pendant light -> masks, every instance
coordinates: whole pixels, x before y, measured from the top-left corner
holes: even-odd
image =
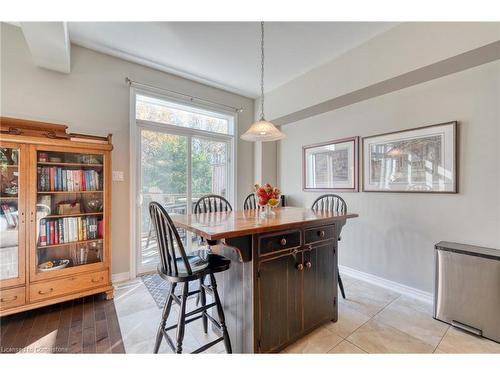
[[[263,142],[270,141],[276,141],[284,138],[285,134],[283,133],[270,122],[264,119],[264,113],[264,22],[261,22],[261,92],[261,113],[259,121],[253,123],[247,131],[242,135],[241,134],[241,139],[248,141],[259,141]]]

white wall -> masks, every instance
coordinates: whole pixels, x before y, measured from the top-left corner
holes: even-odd
[[[70,132],[76,132],[101,135],[113,133],[113,169],[125,171],[125,182],[113,182],[112,199],[112,273],[129,272],[129,215],[130,211],[129,188],[129,90],[124,78],[128,76],[137,81],[147,83],[237,107],[242,107],[244,111],[239,116],[238,136],[246,130],[253,120],[253,100],[122,60],[76,46],[72,46],[71,74],[63,74],[35,67],[21,30],[13,26],[1,23],[1,92],[0,115],[68,124]],[[244,198],[253,185],[253,144],[238,140],[237,184],[238,188],[237,203],[241,206]]]
[[[308,207],[319,194],[303,192],[301,188],[301,146],[351,136],[366,136],[455,120],[460,121],[459,169],[459,194],[349,193],[340,193],[346,201],[351,212],[359,213],[360,217],[352,220],[344,227],[339,250],[340,264],[419,289],[429,292],[433,291],[434,259],[434,244],[441,240],[454,241],[491,247],[500,248],[500,62],[497,61],[409,88],[378,97],[281,127],[287,136],[281,143],[279,149],[280,188],[289,196],[289,204]]]

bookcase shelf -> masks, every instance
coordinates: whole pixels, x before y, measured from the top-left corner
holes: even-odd
[[[102,193],[105,191],[99,190],[95,191],[38,191],[37,194],[87,194],[98,193]]]
[[[101,212],[94,212],[90,213],[82,213],[68,214],[60,215],[56,214],[50,215],[45,216],[44,219],[53,219],[71,217],[76,217],[91,216],[95,216],[102,215],[105,213]]]
[[[39,245],[36,247],[39,249],[43,249],[59,247],[74,245],[78,245],[85,244],[93,242],[98,242],[99,244],[102,240],[102,238],[98,238],[98,239],[87,240],[81,241],[76,241],[58,244],[41,246]]]
[[[59,162],[38,162],[37,164],[40,166],[51,166],[72,167],[85,167],[102,168],[103,164],[80,163]]]
[[[15,297],[9,305],[0,300],[0,317],[11,314],[98,293],[105,292],[109,300],[113,295],[110,266],[111,262],[110,235],[111,229],[111,137],[78,136],[77,142],[72,141],[72,135],[67,133],[67,126],[0,117],[2,136],[0,140],[0,217],[2,224],[0,250],[0,293],[6,290],[15,291]],[[3,132],[12,128],[19,130],[16,134]],[[52,262],[52,269],[42,269],[48,262]],[[68,265],[58,269],[62,263]]]

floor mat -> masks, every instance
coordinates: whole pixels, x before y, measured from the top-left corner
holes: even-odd
[[[142,281],[155,301],[159,308],[163,308],[165,304],[170,288],[170,283],[162,278],[156,273],[154,274],[149,274],[141,276]],[[190,282],[190,291],[195,290],[200,287],[198,281]],[[178,295],[182,293],[182,284],[178,284],[176,288],[176,294]],[[191,298],[196,298],[196,295],[188,297]]]

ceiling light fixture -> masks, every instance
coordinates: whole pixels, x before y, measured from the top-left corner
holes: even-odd
[[[251,125],[249,129],[241,136],[241,139],[248,141],[259,141],[263,142],[270,141],[276,141],[284,138],[285,134],[264,118],[264,22],[261,22],[261,92],[261,115],[259,120]]]

